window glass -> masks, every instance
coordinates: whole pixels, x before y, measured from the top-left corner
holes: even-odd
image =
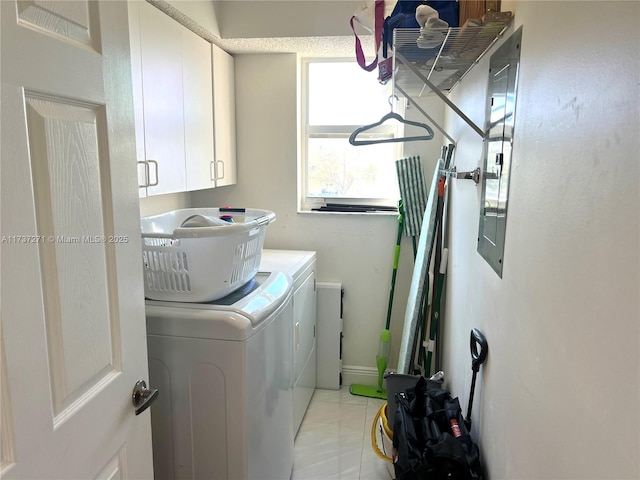
[[[390,111],[389,97],[390,93],[388,86],[379,84],[372,74],[363,70],[354,62],[318,62],[309,64],[308,113],[309,125],[328,125],[332,124],[351,125],[362,125],[372,123]]]
[[[347,138],[309,138],[308,143],[308,196],[313,197],[328,197],[373,199],[378,198],[393,199],[398,197],[398,188],[395,169],[395,144],[391,143],[376,145],[354,147],[350,145]]]
[[[395,161],[402,155],[402,144],[393,142],[362,146],[352,146],[347,139],[357,127],[374,123],[391,111],[390,97],[391,91],[390,85],[380,85],[373,73],[364,72],[354,61],[305,60],[303,64],[302,100],[303,104],[301,150],[302,156],[300,177],[301,204],[303,210],[325,203],[346,203],[396,206],[399,198]],[[358,139],[388,139],[402,135],[402,123],[390,121],[359,135]]]

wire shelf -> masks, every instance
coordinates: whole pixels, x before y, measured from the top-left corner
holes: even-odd
[[[403,61],[394,54],[393,82],[411,97],[419,97],[429,94],[430,90],[415,70],[419,72],[440,90],[448,91],[452,89],[494,44],[508,27],[513,17],[480,25],[467,24],[462,27],[452,27],[441,29],[399,28],[394,30],[393,51],[401,54]],[[412,64],[407,65],[405,61]]]

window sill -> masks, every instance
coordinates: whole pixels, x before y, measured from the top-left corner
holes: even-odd
[[[324,216],[328,215],[339,216],[349,215],[366,216],[370,217],[373,216],[396,216],[399,214],[398,211],[369,211],[365,212],[357,211],[332,211],[302,210],[298,210],[297,214],[310,215],[319,215]]]
[[[398,207],[399,201],[393,200],[369,199],[360,199],[360,203],[351,199],[341,199],[333,198],[331,199],[324,199],[324,201],[306,202],[301,202],[298,206],[298,213],[344,214],[377,215],[398,215],[399,211]]]

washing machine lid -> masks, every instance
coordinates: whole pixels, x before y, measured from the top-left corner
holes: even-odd
[[[263,249],[259,268],[261,272],[283,271],[293,277],[295,282],[297,274],[303,271],[311,265],[316,259],[316,251],[283,250]]]
[[[290,276],[282,272],[273,272],[269,273],[258,273],[254,280],[226,297],[213,302],[202,303],[171,302],[146,300],[147,335],[159,335],[231,340],[245,340],[264,327],[272,319],[274,314],[290,299],[293,282]]]

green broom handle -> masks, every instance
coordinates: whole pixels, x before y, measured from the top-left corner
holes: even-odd
[[[404,213],[402,201],[400,199],[398,206],[399,210],[397,239],[394,254],[394,258],[392,275],[386,322],[385,330],[389,330],[391,318],[394,295],[395,285],[399,260],[404,221],[403,215]]]

